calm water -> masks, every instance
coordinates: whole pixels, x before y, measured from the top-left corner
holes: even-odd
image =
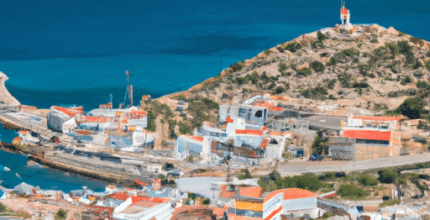
[[[141,95],[150,94],[154,97],[189,88],[193,85],[217,74],[232,63],[249,58],[266,49],[299,36],[303,33],[334,25],[339,22],[339,0],[308,0],[304,1],[290,0],[186,0],[182,1],[164,0],[152,1],[130,0],[59,1],[51,0],[15,0],[13,1],[0,1],[0,29],[2,34],[0,42],[0,70],[10,77],[6,84],[10,91],[21,103],[46,108],[52,105],[83,105],[86,111],[108,101],[109,94],[113,94],[114,107],[123,102],[126,85],[125,70],[130,70],[132,75],[130,79],[135,89],[135,100],[139,100]],[[430,40],[430,0],[416,0],[412,3],[400,0],[373,0],[351,1],[346,3],[351,12],[351,23],[377,23],[385,27],[393,26],[397,29],[421,38]],[[47,188],[54,188],[68,190],[85,185],[91,186],[92,182],[78,178],[70,178],[58,172],[37,167],[25,167],[25,159],[0,152],[0,164],[14,168],[27,183]],[[4,184],[11,186],[21,180],[3,173],[0,179],[5,180]],[[11,140],[15,134],[0,128],[3,140]],[[94,183],[93,188],[103,187]]]
[[[105,186],[106,184],[98,181],[73,175],[67,175],[62,172],[42,167],[38,165],[32,166],[27,166],[27,157],[6,152],[0,150],[0,163],[12,170],[8,172],[0,172],[0,180],[5,180],[0,184],[8,188],[12,188],[21,182],[25,182],[34,186],[40,186],[41,189],[61,190],[65,192],[76,189],[81,189],[82,186],[86,186],[91,189],[97,191],[104,191]],[[15,174],[18,173],[18,176]]]

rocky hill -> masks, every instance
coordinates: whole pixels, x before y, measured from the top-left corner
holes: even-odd
[[[414,95],[427,86],[430,74],[430,60],[429,43],[391,28],[386,29],[377,25],[370,26],[354,26],[355,31],[344,31],[337,28],[327,28],[301,36],[291,41],[278,45],[259,54],[255,57],[232,65],[219,75],[193,87],[186,92],[174,94],[174,96],[195,96],[211,98],[218,102],[222,102],[232,95],[244,98],[253,93],[267,93],[285,95],[292,98],[310,99],[317,100],[335,99],[356,100],[371,97],[371,100],[380,102],[388,108],[396,107],[408,96]]]

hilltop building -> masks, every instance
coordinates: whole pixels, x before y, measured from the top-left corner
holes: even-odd
[[[379,116],[351,116],[348,119],[346,125],[342,120],[341,124],[342,128],[340,132],[340,136],[331,137],[329,152],[329,156],[335,159],[358,160],[364,160],[385,157],[395,156],[400,154],[400,137],[394,131],[398,129],[399,120],[403,119],[399,117]]]

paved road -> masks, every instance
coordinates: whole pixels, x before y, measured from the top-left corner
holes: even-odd
[[[304,173],[312,173],[335,172],[347,172],[361,170],[366,170],[380,168],[397,166],[413,164],[417,163],[421,163],[430,161],[430,153],[425,153],[421,154],[405,156],[399,156],[376,159],[371,160],[359,161],[334,161],[312,162],[299,162],[283,164],[278,166],[278,171],[281,175],[285,176],[292,175],[298,175]]]

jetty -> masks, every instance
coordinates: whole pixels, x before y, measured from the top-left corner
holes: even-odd
[[[21,104],[17,99],[10,94],[5,85],[5,81],[6,81],[9,79],[4,73],[0,71],[0,110],[8,110],[19,111]]]

